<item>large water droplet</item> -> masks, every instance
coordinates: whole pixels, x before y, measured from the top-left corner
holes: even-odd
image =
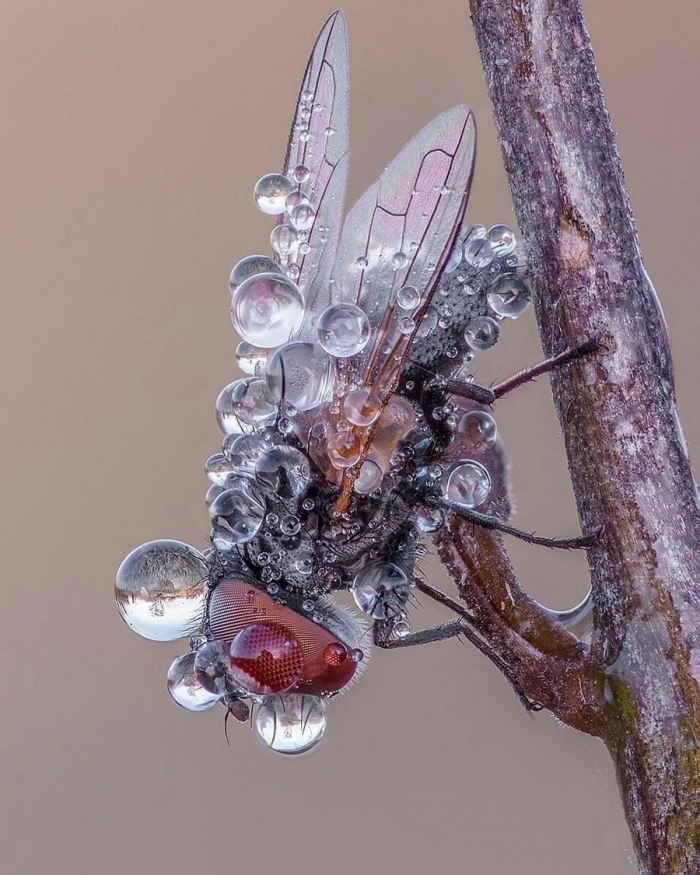
[[[376,461],[368,458],[363,462],[358,476],[353,483],[353,488],[355,492],[362,495],[371,494],[377,490],[382,484],[384,473]]]
[[[253,477],[256,462],[260,455],[268,449],[270,444],[260,436],[251,434],[252,435],[231,435],[224,439],[222,446],[223,453],[229,460],[236,473],[241,475]]]
[[[464,414],[459,423],[458,428],[458,432],[464,435],[473,447],[488,447],[492,446],[496,443],[498,435],[496,422],[492,416],[485,411],[477,410],[473,410]]]
[[[290,755],[298,754],[308,751],[322,740],[327,723],[325,702],[320,697],[301,694],[287,693],[267,698],[258,710],[256,717],[256,729],[261,738],[267,746],[278,753]]]
[[[470,509],[478,508],[488,497],[491,490],[491,480],[488,472],[484,466],[473,460],[463,460],[450,467],[442,478],[442,493],[444,498],[452,504]]]
[[[353,466],[359,461],[361,454],[361,443],[359,437],[351,431],[340,431],[328,437],[327,446],[327,450],[328,456],[333,466],[338,469],[348,468]]]
[[[187,636],[198,628],[204,617],[204,585],[208,572],[206,561],[201,553],[188,545],[175,540],[155,540],[142,545],[131,552],[121,564],[116,575],[115,596],[119,613],[130,628],[138,634],[151,640],[168,641]]]
[[[270,242],[273,249],[282,256],[288,256],[296,250],[302,239],[294,228],[289,224],[280,224],[275,226],[270,235]]]
[[[416,333],[417,338],[425,338],[431,335],[437,326],[439,317],[438,312],[435,307],[430,306],[426,311]]]
[[[423,506],[418,509],[415,520],[416,528],[423,534],[433,533],[439,529],[444,524],[445,516],[444,511],[440,508],[432,508]]]
[[[487,234],[487,238],[492,247],[495,254],[499,256],[505,256],[511,253],[515,249],[516,243],[515,235],[512,229],[502,223],[489,228]]]
[[[255,474],[257,482],[269,493],[274,493],[285,501],[301,494],[308,485],[310,478],[310,465],[306,456],[299,450],[286,444],[270,448],[257,459],[255,467]]]
[[[228,550],[239,544],[245,543],[255,536],[261,527],[265,513],[265,502],[254,485],[240,477],[233,489],[227,489],[214,499],[208,510],[214,524],[212,540],[218,550]]]
[[[276,173],[266,175],[259,179],[254,188],[254,197],[256,204],[261,211],[270,215],[279,215],[285,211],[285,200],[293,187],[293,183],[284,175]]]
[[[256,346],[266,348],[278,346],[286,342],[301,327],[304,311],[304,299],[297,285],[286,276],[269,273],[251,277],[243,282],[232,295],[231,314],[233,326],[243,339]]]
[[[198,681],[203,688],[218,697],[223,696],[227,691],[227,681],[229,676],[230,664],[227,649],[222,642],[216,640],[205,643],[197,649],[194,655],[194,670]]]
[[[416,308],[420,302],[421,297],[419,291],[414,286],[404,286],[397,292],[397,304],[403,309],[408,310],[412,310]]]
[[[310,343],[294,342],[283,346],[272,356],[267,366],[266,375],[270,395],[278,401],[282,399],[301,411],[314,409],[331,398],[333,380],[332,363],[327,354]]]
[[[357,605],[363,612],[376,619],[388,619],[403,616],[410,591],[410,584],[408,578],[401,568],[391,562],[374,562],[364,567],[357,575],[352,587],[352,594]]]
[[[202,711],[213,707],[222,696],[218,693],[213,693],[202,686],[197,677],[194,666],[196,653],[190,652],[175,659],[168,670],[167,679],[167,689],[174,701],[183,708],[192,711]]]
[[[294,686],[301,679],[303,666],[303,650],[297,637],[283,625],[265,621],[248,625],[236,635],[231,644],[230,651],[230,672],[236,684],[253,694],[262,695],[284,692]]]
[[[477,237],[466,244],[464,252],[466,263],[477,269],[481,269],[488,266],[492,261],[495,255],[494,248],[487,238]]]
[[[232,293],[248,278],[264,273],[281,273],[282,271],[279,265],[272,259],[263,255],[250,255],[237,262],[230,273],[229,286]]]
[[[509,318],[515,318],[519,315],[528,307],[530,300],[530,290],[526,283],[519,277],[511,275],[499,278],[488,290],[487,295],[488,304],[497,315]]]
[[[470,348],[476,351],[482,351],[492,348],[497,342],[500,335],[500,330],[498,324],[491,317],[480,316],[471,320],[467,325],[464,331],[464,337],[465,341]]]
[[[372,424],[379,418],[381,411],[381,404],[380,399],[373,395],[368,389],[362,388],[349,391],[343,402],[343,412],[348,422],[360,426],[367,426]]]
[[[255,346],[245,341],[241,341],[238,345],[235,352],[236,362],[241,371],[249,375],[262,376],[270,356],[271,350]]]
[[[271,421],[277,416],[277,406],[269,395],[266,381],[258,378],[245,378],[228,385],[220,394],[216,403],[216,412],[218,424],[225,434],[247,431]]]
[[[366,346],[370,336],[370,324],[367,316],[364,311],[352,304],[336,304],[329,307],[318,317],[317,330],[319,341],[324,350],[334,357],[343,358],[349,357],[358,353]]]
[[[290,215],[290,223],[295,230],[300,231],[308,231],[313,225],[315,217],[315,212],[312,207],[308,204],[301,203],[293,209]]]

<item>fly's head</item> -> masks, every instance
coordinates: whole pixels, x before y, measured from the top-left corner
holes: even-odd
[[[342,220],[348,164],[347,51],[343,13],[334,13],[319,34],[302,82],[282,172],[263,175],[253,190],[256,205],[274,219],[270,255],[250,255],[237,262],[230,274],[231,320],[241,340],[235,356],[245,376],[227,385],[216,400],[216,417],[224,437],[221,450],[206,461],[211,548],[203,552],[178,541],[154,541],[135,549],[117,572],[117,605],[128,626],[149,639],[168,640],[189,636],[191,649],[172,663],[167,686],[178,705],[200,711],[221,703],[235,720],[245,721],[253,705],[258,735],[275,751],[298,754],[318,743],[326,727],[326,701],[349,687],[367,664],[371,622],[399,636],[407,633],[406,612],[420,540],[444,522],[444,499],[475,508],[500,497],[491,480],[499,465],[494,420],[476,404],[458,404],[450,393],[450,380],[468,377],[465,369],[473,354],[496,344],[502,319],[517,316],[530,299],[510,229],[469,225],[464,218],[474,161],[475,126],[467,107],[455,107],[434,120],[407,145]],[[350,593],[366,621],[332,598],[343,590]]]

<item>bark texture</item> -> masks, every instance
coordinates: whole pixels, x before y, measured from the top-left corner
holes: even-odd
[[[696,875],[700,870],[700,530],[697,492],[676,413],[673,373],[667,332],[656,294],[644,269],[623,175],[579,2],[570,0],[470,0],[473,22],[492,102],[515,210],[532,270],[536,313],[545,353],[550,356],[600,334],[607,348],[602,354],[564,368],[552,377],[553,394],[564,435],[582,532],[605,526],[599,546],[589,552],[596,630],[590,655],[598,671],[592,675],[587,659],[578,666],[590,682],[582,687],[588,700],[591,683],[596,686],[602,716],[590,730],[602,735],[615,762],[627,816],[643,875]]]

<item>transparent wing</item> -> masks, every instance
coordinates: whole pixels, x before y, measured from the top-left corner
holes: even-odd
[[[295,183],[297,191],[306,196],[313,211],[310,227],[297,233],[302,243],[280,262],[300,286],[306,301],[305,320],[299,334],[303,337],[311,334],[311,320],[328,305],[330,280],[340,233],[348,168],[348,60],[345,21],[341,11],[336,11],[328,19],[317,38],[302,81],[290,134],[283,172]],[[291,217],[282,215],[277,223],[288,221]]]
[[[447,111],[427,125],[401,152],[350,210],[344,223],[332,284],[334,302],[352,302],[366,312],[372,328],[372,341],[364,351],[350,361],[346,376],[350,383],[370,388],[383,402],[393,390],[404,360],[423,314],[428,306],[463,219],[473,172],[476,137],[473,115],[467,107],[459,106]],[[410,310],[400,306],[399,291],[407,286],[415,289],[419,297],[417,305]]]

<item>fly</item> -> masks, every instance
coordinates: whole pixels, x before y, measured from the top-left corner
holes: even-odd
[[[465,634],[483,650],[485,645],[463,620],[465,607],[417,579],[415,567],[425,539],[438,531],[455,511],[480,525],[527,537],[498,518],[507,508],[503,454],[489,404],[528,378],[590,350],[577,349],[492,389],[475,385],[467,367],[474,356],[496,345],[502,325],[525,310],[531,298],[513,231],[502,224],[490,228],[465,222],[465,212],[474,166],[476,135],[472,111],[461,105],[441,114],[410,141],[342,219],[348,167],[348,66],[344,17],[338,10],[327,20],[316,42],[303,77],[282,171],[264,176],[254,187],[255,204],[274,219],[270,255],[249,255],[235,265],[230,276],[232,323],[241,338],[235,357],[245,376],[224,387],[216,403],[217,420],[224,435],[221,451],[206,461],[211,548],[204,552],[177,541],[153,541],[139,547],[126,557],[117,574],[116,601],[123,619],[138,634],[157,641],[190,637],[190,650],[175,660],[168,673],[168,689],[177,704],[198,712],[222,702],[229,716],[243,723],[256,705],[255,726],[266,745],[281,753],[299,753],[316,745],[325,731],[327,702],[356,682],[368,663],[371,641],[381,647],[408,646]],[[412,632],[406,611],[415,586],[462,616],[438,627]],[[351,592],[360,615],[333,599],[334,593]],[[571,539],[550,546],[585,546],[585,539]]]

